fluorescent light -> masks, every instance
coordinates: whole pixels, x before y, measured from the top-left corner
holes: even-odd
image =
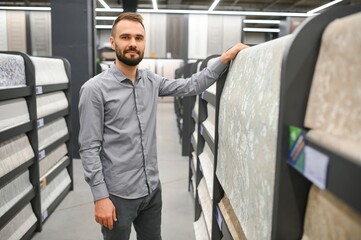
[[[49,7],[8,7],[0,6],[0,10],[24,10],[24,11],[28,10],[37,11],[49,11],[52,9]]]
[[[154,10],[158,10],[157,1],[158,0],[152,0],[153,8]]]
[[[247,23],[252,23],[267,24],[280,24],[281,21],[279,20],[262,20],[250,19],[246,19],[242,22]]]
[[[98,1],[104,8],[109,9],[110,9],[110,8],[107,3],[103,0],[98,0]]]
[[[112,8],[108,9],[102,8],[96,8],[95,11],[98,12],[122,12],[124,11],[123,8]]]
[[[215,0],[208,10],[209,11],[213,11],[216,6],[217,6],[220,1],[221,0]]]
[[[280,29],[270,28],[243,28],[243,31],[246,32],[280,32]]]
[[[112,25],[96,25],[96,29],[111,29],[112,27]]]
[[[307,14],[313,14],[319,11],[329,7],[338,3],[344,0],[335,0],[333,1],[328,3],[314,9],[307,12]]]
[[[118,17],[104,16],[96,16],[95,19],[98,20],[109,20],[113,21]]]

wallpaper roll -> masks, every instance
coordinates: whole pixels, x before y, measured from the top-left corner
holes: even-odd
[[[27,122],[30,121],[28,109],[27,104],[24,98],[20,98],[16,99],[13,99],[4,101],[0,101],[0,131],[4,131],[5,130]]]
[[[31,59],[34,65],[35,69],[36,85],[48,85],[53,84],[68,83],[70,79],[68,79],[63,61],[64,60],[51,58],[31,57]]]
[[[360,26],[361,18],[361,13],[357,13],[340,19],[335,20],[328,25],[323,34],[319,54],[316,65],[309,97],[305,121],[305,126],[309,128],[321,130],[331,135],[347,140],[354,141],[360,145],[361,143],[361,121],[361,83],[360,79],[361,73],[361,37],[361,30]]]
[[[21,87],[26,86],[26,83],[24,59],[20,56],[19,55],[3,54],[0,53],[0,89],[5,88]]]
[[[218,130],[219,138],[218,149],[217,176],[238,218],[247,239],[270,239],[271,237],[274,192],[278,122],[280,81],[282,56],[286,45],[290,40],[290,36],[286,36],[244,50],[238,54],[229,71],[225,83],[220,102],[219,123]]]
[[[241,227],[237,217],[233,209],[227,196],[225,195],[221,200],[218,205],[221,212],[222,212],[223,218],[226,224],[233,239],[234,240],[246,240],[246,238]]]
[[[0,51],[6,51],[8,50],[7,41],[7,26],[6,15],[6,11],[2,11],[1,9],[0,14]],[[1,73],[1,69],[0,71]]]
[[[214,167],[213,163],[214,159],[214,156],[212,152],[207,143],[205,143],[204,149],[202,153],[199,156],[199,160],[202,168],[202,172],[205,180],[208,191],[211,199],[213,199],[213,177]]]
[[[209,240],[208,234],[207,232],[207,228],[203,214],[202,212],[198,220],[193,223],[194,230],[195,234],[195,239],[198,240]]]
[[[27,205],[12,219],[0,230],[0,235],[2,240],[16,240],[21,239],[21,238],[37,221],[37,219],[33,211],[30,203]]]
[[[6,141],[0,143],[0,177],[1,177],[28,161],[34,157],[34,153],[27,136],[24,133],[18,136]]]
[[[215,128],[215,124],[216,114],[215,107],[213,105],[209,104],[207,104],[207,112],[208,118],[207,118],[209,121],[213,126],[213,128]]]
[[[39,172],[40,178],[44,176],[49,170],[59,162],[61,161],[63,157],[68,153],[65,143],[61,144],[61,145],[51,152],[44,158],[40,160],[39,165]]]
[[[2,216],[18,202],[23,197],[32,189],[32,185],[30,182],[29,177],[29,173],[30,172],[26,171],[25,172],[18,176],[6,185],[0,189],[0,217]]]
[[[211,236],[212,224],[212,203],[207,187],[206,183],[204,178],[202,178],[198,186],[198,193],[199,199],[202,209],[206,224],[209,235],[210,236]]]
[[[329,192],[325,190],[321,190],[313,185],[310,190],[307,207],[305,219],[303,240],[312,240],[325,239],[332,240],[361,239],[361,214],[350,208],[344,203],[334,196]]]
[[[70,176],[69,175],[67,169],[63,169],[46,187],[42,192],[41,190],[41,212],[43,212],[48,209],[49,206],[55,201],[71,182]]]
[[[37,117],[40,118],[44,117],[51,114],[67,108],[68,106],[68,102],[64,92],[62,91],[58,91],[60,92],[55,92],[39,95],[36,96],[37,106]]]
[[[65,119],[64,118],[60,118],[58,119],[53,121],[47,124],[43,127],[39,129],[38,128],[38,132],[39,150],[40,150],[46,147],[55,142],[55,141],[68,134],[68,131]]]

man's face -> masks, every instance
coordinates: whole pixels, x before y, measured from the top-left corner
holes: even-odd
[[[143,58],[145,46],[145,33],[144,29],[140,23],[133,21],[125,20],[121,20],[117,25],[113,36],[110,37],[110,41],[112,46],[112,49],[115,50],[117,58],[119,61],[129,66],[135,66],[139,64]]]

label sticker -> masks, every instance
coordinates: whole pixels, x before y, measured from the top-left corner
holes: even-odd
[[[304,171],[304,175],[321,189],[325,189],[326,188],[327,180],[327,176],[329,160],[329,157],[325,154],[309,146],[305,146],[305,158]]]
[[[38,86],[40,87],[36,87],[36,92],[37,96],[38,94],[42,94],[43,93],[43,89],[42,86]]]
[[[44,126],[44,118],[40,118],[42,119],[38,119],[37,122],[37,128],[40,128]]]
[[[45,149],[43,150],[41,150],[38,154],[38,158],[39,160],[43,159],[46,155],[45,153]]]

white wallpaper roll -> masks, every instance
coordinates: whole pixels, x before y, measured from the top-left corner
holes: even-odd
[[[36,86],[37,85],[46,85],[64,83],[68,83],[70,79],[68,79],[63,61],[64,60],[51,58],[31,57],[31,59],[34,65],[35,69]]]
[[[63,91],[58,91],[60,92],[55,92],[39,95],[36,96],[37,104],[37,117],[40,118],[44,117],[51,114],[67,108],[68,106],[68,102],[66,97]]]
[[[210,236],[211,236],[212,224],[212,203],[207,187],[206,183],[204,178],[202,178],[198,186],[198,193],[199,199],[202,209],[204,215],[207,228],[209,235]]]
[[[24,98],[20,98],[18,99],[13,99],[4,101],[0,101],[0,131],[5,131],[3,130],[8,129],[27,122],[30,121],[28,109],[27,104]]]
[[[24,207],[17,215],[0,230],[0,235],[2,240],[19,240],[37,221],[37,219],[33,211],[30,203]]]
[[[68,153],[65,143],[61,144],[61,145],[51,152],[44,158],[40,160],[39,165],[39,173],[41,179],[53,166],[54,166],[59,162],[63,159],[62,158]]]
[[[333,240],[348,239],[352,240],[361,239],[361,214],[352,209],[329,192],[325,190],[321,190],[313,185],[310,190],[305,217],[303,240],[315,240],[322,239]]]
[[[43,212],[48,209],[48,208],[65,189],[71,182],[70,176],[69,175],[67,171],[67,169],[63,169],[46,187],[42,192],[41,190],[41,212]]]
[[[4,175],[13,170],[22,164],[34,157],[34,153],[27,136],[24,133],[18,136],[6,141],[0,143],[0,177],[4,176]]]
[[[213,175],[214,167],[213,163],[214,159],[214,156],[212,152],[207,143],[208,142],[205,142],[203,151],[199,156],[199,160],[202,168],[202,172],[204,177],[210,198],[213,199]]]
[[[20,55],[2,54],[0,53],[0,89],[4,88],[21,87],[25,86],[26,85],[25,74],[25,67],[24,60]]]
[[[203,214],[202,212],[198,220],[193,223],[194,230],[195,234],[195,239],[198,240],[209,240],[208,234],[207,232],[207,228]]]
[[[150,56],[154,58],[165,58],[166,56],[166,48],[167,42],[166,35],[167,37],[166,30],[166,22],[167,24],[166,14],[151,14],[150,17],[150,29],[147,33],[147,41],[149,41],[149,48]]]
[[[306,112],[305,123],[306,127],[322,131],[327,135],[347,141],[352,141],[360,147],[361,141],[361,83],[360,79],[361,73],[361,29],[360,25],[361,21],[361,13],[357,13],[346,17],[335,20],[328,25],[323,34],[321,42],[320,50],[315,69]],[[352,149],[343,149],[347,151],[352,151]],[[341,150],[336,145],[336,149]]]
[[[31,33],[32,55],[34,56],[51,56],[51,13],[49,12],[34,11],[30,11],[30,27]]]
[[[39,150],[40,150],[46,147],[67,134],[68,134],[68,131],[65,119],[64,118],[60,118],[47,124],[43,127],[39,129],[38,128],[38,132]]]
[[[0,51],[6,51],[8,50],[7,41],[7,24],[6,15],[6,11],[0,11]]]
[[[27,52],[26,43],[26,20],[25,11],[8,11],[6,12],[7,18],[7,31],[8,41],[7,39],[8,47],[8,51],[16,51]]]
[[[188,32],[188,58],[200,59],[208,57],[207,56],[207,39],[208,38],[204,36],[207,36],[208,16],[206,15],[202,15],[191,14],[189,15]]]
[[[6,185],[0,189],[0,217],[2,216],[33,188],[31,183],[30,182],[29,177],[29,173],[30,172],[26,171],[25,172],[18,176]]]
[[[279,107],[279,97],[282,59],[285,46],[290,40],[290,36],[286,36],[244,50],[239,53],[233,63],[228,73],[220,100],[219,124],[218,129],[219,138],[218,147],[217,176],[224,190],[227,195],[245,233],[247,239],[270,239],[271,237],[274,191]]]

